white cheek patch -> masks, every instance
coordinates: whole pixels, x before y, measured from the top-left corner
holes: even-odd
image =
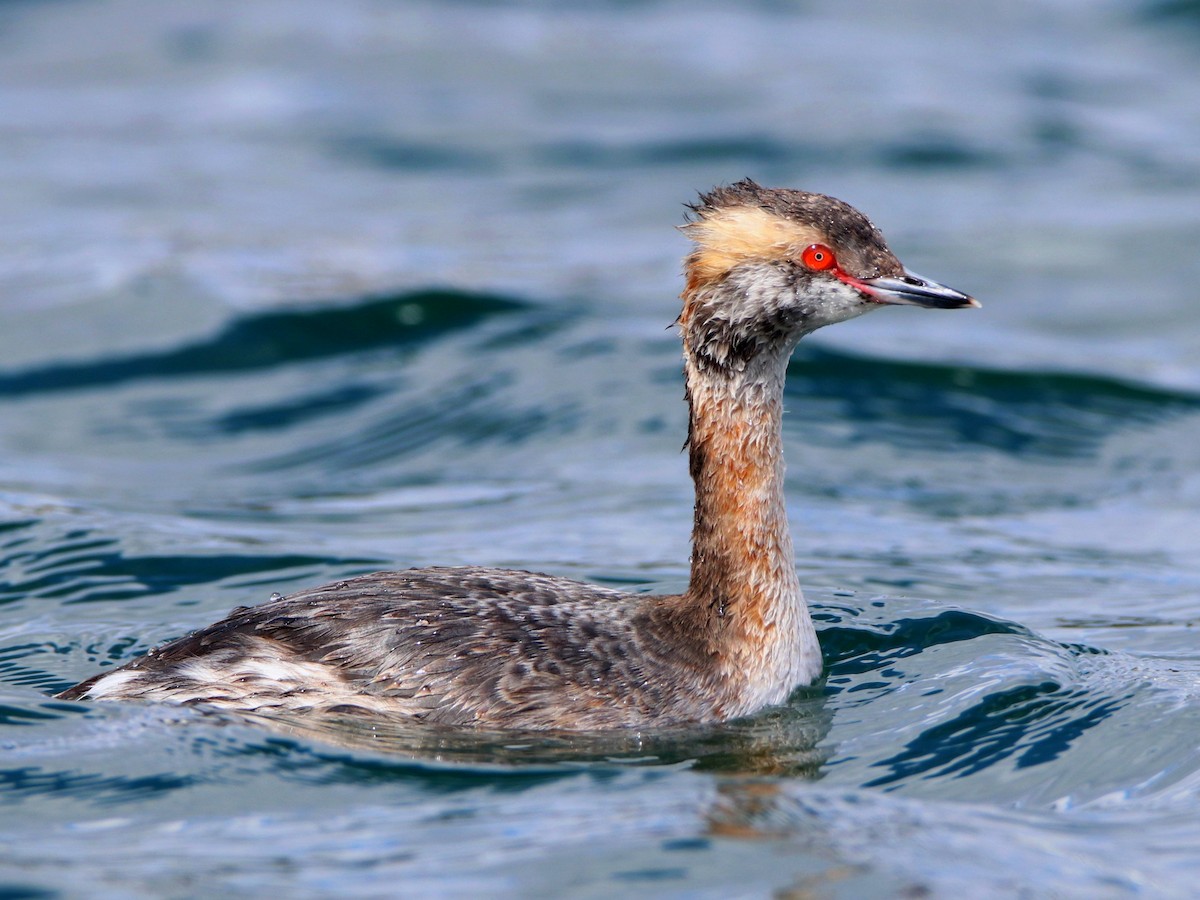
[[[802,304],[806,311],[805,329],[806,333],[821,327],[855,318],[880,307],[880,305],[863,296],[861,292],[837,279],[822,279],[819,286],[814,283],[809,289],[806,296],[797,302]]]

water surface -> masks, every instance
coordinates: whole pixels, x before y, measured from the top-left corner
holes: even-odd
[[[362,895],[517,896],[1190,896],[1200,869],[1200,657],[1195,638],[1200,582],[1200,256],[1200,121],[1195,114],[1200,18],[1191,4],[1012,4],[986,13],[958,4],[603,4],[279,2],[236,4],[12,3],[0,10],[0,606],[0,891],[10,896]],[[827,681],[747,721],[678,731],[614,735],[465,734],[350,721],[257,722],[160,706],[62,704],[51,693],[270,594],[383,567],[469,563],[533,568],[634,590],[677,591],[686,581],[692,494],[680,448],[686,425],[676,334],[681,207],[700,190],[743,177],[834,193],[868,211],[911,267],[981,297],[984,310],[951,314],[893,308],[811,337],[795,354],[787,389],[788,509],[826,658]]]

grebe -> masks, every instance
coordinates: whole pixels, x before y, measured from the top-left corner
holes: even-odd
[[[60,693],[59,699],[172,701],[262,714],[312,712],[376,714],[441,724],[524,729],[596,729],[675,725],[732,719],[784,701],[794,689],[819,679],[823,659],[797,576],[785,507],[781,420],[786,364],[800,337],[891,303],[946,309],[979,306],[970,296],[916,276],[902,265],[873,224],[852,206],[820,194],[762,187],[747,179],[702,195],[682,229],[695,245],[686,262],[680,328],[690,417],[687,445],[695,499],[690,583],[682,595],[637,595],[531,572],[474,567],[436,567],[363,575],[235,610],[227,618]]]

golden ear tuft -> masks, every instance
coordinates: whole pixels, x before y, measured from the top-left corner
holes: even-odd
[[[753,206],[735,206],[701,212],[699,218],[681,227],[681,231],[698,245],[688,259],[689,283],[701,283],[716,280],[745,260],[796,259],[806,246],[816,243],[828,243],[828,238],[815,228],[780,216],[762,208]]]

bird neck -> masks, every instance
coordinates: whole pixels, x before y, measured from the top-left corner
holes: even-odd
[[[685,373],[690,414],[689,439],[690,469],[696,492],[690,584],[686,596],[691,616],[702,624],[710,652],[751,702],[781,703],[794,687],[819,677],[822,656],[797,576],[784,496],[784,464],[781,429],[784,379],[793,341],[764,349],[733,366],[718,366],[688,331],[684,316]]]

